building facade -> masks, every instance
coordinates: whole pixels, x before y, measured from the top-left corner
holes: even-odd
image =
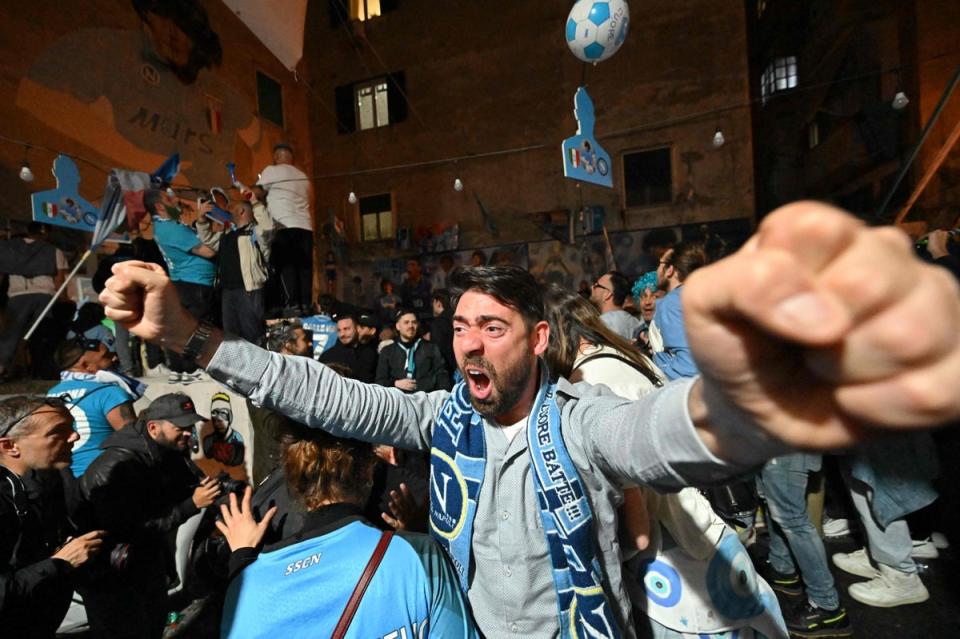
[[[617,233],[637,233],[660,227],[699,229],[704,222],[748,231],[754,215],[753,158],[745,14],[740,3],[654,0],[632,6],[630,33],[618,54],[594,66],[582,64],[567,49],[563,31],[570,3],[500,1],[439,3],[429,0],[379,0],[371,19],[357,13],[372,0],[311,2],[306,23],[304,70],[320,103],[310,110],[318,216],[341,250],[331,257],[340,265],[339,291],[349,284],[355,265],[364,260],[399,261],[403,256],[483,249],[491,256],[503,247],[520,246],[506,254],[528,253],[531,269],[537,261],[569,262],[570,279],[588,278],[604,267],[603,256],[584,258],[606,227],[617,250]],[[612,157],[613,189],[577,183],[564,177],[560,143],[577,132],[573,94],[584,82],[595,104],[597,140]],[[725,142],[718,147],[712,142],[719,129]],[[386,274],[383,263],[372,272]]]
[[[873,223],[892,223],[928,169],[938,170],[904,220],[918,224],[914,229],[956,226],[960,196],[960,149],[954,148],[936,168],[936,159],[960,118],[960,94],[955,94],[946,104],[898,189],[893,187],[960,63],[956,42],[960,34],[960,5],[949,0],[873,1],[830,2],[822,0],[800,3],[777,0],[748,0],[745,4],[749,25],[755,138],[764,142],[755,146],[757,209],[760,217],[782,203],[810,197],[834,202]]]

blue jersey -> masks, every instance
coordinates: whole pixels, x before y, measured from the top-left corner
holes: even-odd
[[[118,385],[90,380],[67,379],[62,381],[48,391],[47,396],[65,397],[70,405],[70,411],[74,421],[74,429],[79,433],[79,439],[73,444],[71,473],[78,478],[101,452],[100,445],[114,430],[107,420],[107,414],[122,403],[133,401],[132,397]]]
[[[264,553],[235,577],[228,588],[222,621],[221,637],[232,639],[270,637],[330,637],[349,599],[381,536],[381,531],[361,521],[354,521],[331,532]],[[478,637],[454,573],[441,549],[426,535],[400,533],[395,535],[365,593],[346,635],[347,639],[391,638],[424,639],[434,637],[454,639]]]
[[[176,221],[153,217],[154,239],[160,250],[168,266],[170,279],[174,281],[181,281],[209,286],[213,285],[216,273],[216,267],[215,262],[192,253],[192,250],[202,244],[195,233],[188,227]]]
[[[316,315],[301,319],[302,328],[312,332],[313,354],[313,358],[318,359],[326,351],[333,347],[338,341],[338,331],[337,324],[328,315]]]

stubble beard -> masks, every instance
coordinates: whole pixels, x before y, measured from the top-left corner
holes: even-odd
[[[515,365],[504,370],[502,374],[498,371],[484,358],[474,358],[465,360],[463,366],[472,363],[482,367],[486,372],[494,391],[487,398],[482,400],[475,398],[471,393],[471,404],[478,413],[485,418],[492,419],[506,412],[518,403],[524,392],[526,385],[533,371],[535,360],[524,358]]]

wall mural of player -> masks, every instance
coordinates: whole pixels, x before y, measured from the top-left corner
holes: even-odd
[[[81,28],[54,40],[36,57],[17,88],[16,105],[54,130],[109,157],[113,165],[145,169],[157,166],[173,152],[181,153],[183,176],[192,184],[207,186],[224,182],[223,158],[242,158],[245,172],[252,173],[269,162],[269,148],[261,143],[261,126],[248,99],[212,69],[219,65],[225,52],[200,0],[133,0],[131,18],[138,17],[139,29]]]

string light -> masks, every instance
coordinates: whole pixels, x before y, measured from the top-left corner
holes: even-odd
[[[712,138],[712,143],[715,148],[721,148],[725,143],[725,138],[723,132],[718,128]]]
[[[910,100],[902,90],[899,90],[895,95],[892,101],[892,109],[899,111],[905,108],[909,104]]]
[[[19,176],[22,181],[27,182],[32,182],[34,179],[34,175],[28,162],[27,155],[30,148],[28,144],[24,148],[24,158],[19,171]]]

